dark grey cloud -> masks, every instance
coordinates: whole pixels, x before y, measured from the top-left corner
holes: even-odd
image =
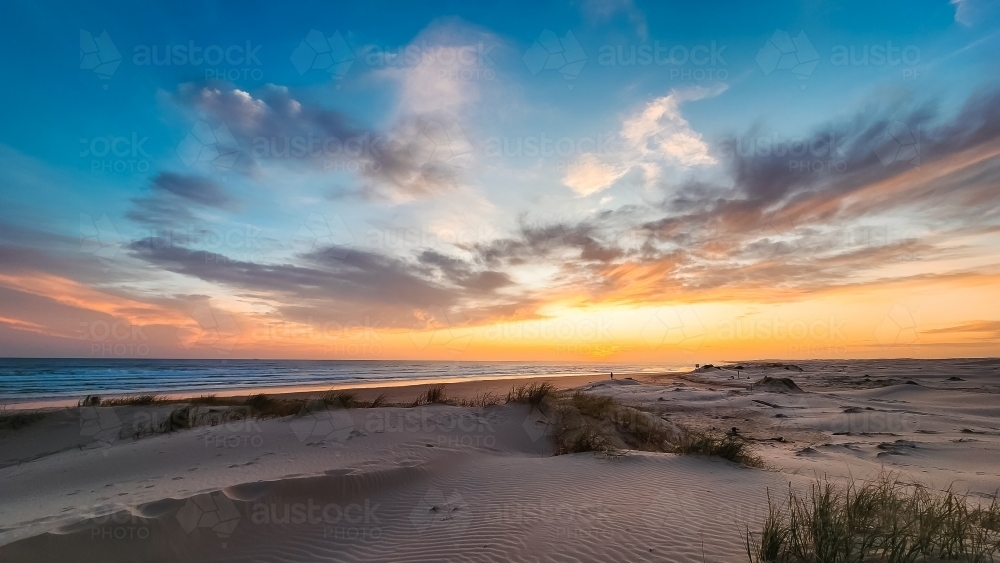
[[[198,222],[196,210],[200,207],[206,207],[236,212],[240,207],[238,200],[229,194],[221,185],[204,177],[167,172],[161,172],[150,180],[150,195],[132,199],[133,207],[125,213],[127,218],[145,227],[166,228],[184,225],[189,226]]]
[[[284,314],[314,318],[358,318],[365,316],[378,319],[387,326],[414,326],[414,311],[430,307],[461,308],[470,298],[498,309],[515,306],[495,294],[496,290],[511,284],[506,275],[498,272],[479,270],[456,259],[426,253],[414,261],[358,250],[345,254],[322,248],[299,256],[296,264],[263,264],[231,259],[215,253],[184,248],[162,239],[151,238],[133,242],[129,248],[131,255],[165,270],[234,288],[249,296],[276,298],[290,305],[282,309]],[[471,319],[482,319],[482,311],[472,311],[464,317]]]
[[[295,98],[286,87],[268,85],[252,94],[223,84],[204,85],[185,84],[172,97],[173,103],[216,127],[224,123],[242,150],[235,169],[251,174],[261,162],[310,172],[325,171],[352,171],[359,177],[359,186],[352,192],[339,187],[337,197],[353,196],[364,199],[409,199],[429,197],[455,189],[462,160],[472,154],[468,140],[452,118],[436,115],[402,115],[388,130],[380,131],[358,125],[344,113],[323,107],[315,102]]]
[[[222,186],[211,180],[203,177],[166,172],[162,172],[152,179],[152,185],[155,192],[160,190],[202,205],[222,209],[232,210],[236,205],[236,200],[230,196]]]

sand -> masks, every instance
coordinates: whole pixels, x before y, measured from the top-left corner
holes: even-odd
[[[320,411],[306,416],[224,424],[132,439],[128,430],[167,414],[172,406],[55,409],[31,426],[0,433],[0,560],[5,561],[345,561],[521,560],[526,561],[745,561],[740,531],[760,523],[769,493],[807,485],[819,474],[839,479],[871,477],[886,468],[904,479],[942,489],[950,484],[979,496],[1000,488],[1000,360],[900,361],[805,362],[795,368],[745,363],[736,369],[701,369],[687,375],[635,376],[631,379],[562,381],[562,385],[614,397],[693,427],[737,432],[751,440],[769,467],[755,470],[718,459],[636,451],[612,457],[587,453],[555,456],[544,419],[523,404],[480,408],[437,405]],[[506,392],[509,381],[450,384],[447,394],[470,398],[490,390]],[[393,387],[391,401],[412,400],[424,387]],[[792,379],[795,389],[783,384],[760,384],[764,377]]]

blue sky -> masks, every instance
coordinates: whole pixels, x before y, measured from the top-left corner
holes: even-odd
[[[0,172],[7,314],[0,335],[0,354],[81,354],[79,327],[119,315],[160,331],[159,355],[198,353],[175,335],[185,323],[206,330],[191,310],[202,305],[244,323],[375,317],[386,330],[429,330],[559,316],[551,310],[666,302],[771,303],[781,297],[747,293],[793,287],[806,293],[941,274],[993,275],[996,215],[992,158],[960,166],[963,178],[943,178],[957,198],[917,186],[897,204],[863,200],[894,179],[933,177],[936,164],[991,144],[996,130],[987,110],[995,99],[1000,11],[985,1],[703,3],[589,0],[571,3],[311,3],[291,8],[268,3],[175,3],[157,6],[22,2],[3,5],[2,66]],[[873,227],[926,250],[926,261],[874,255],[884,248],[858,248],[855,233]],[[118,297],[134,305],[96,308],[30,289],[39,278]],[[928,326],[941,331],[992,319],[934,317]],[[790,141],[806,148],[800,157],[769,151]],[[314,143],[315,154],[280,154],[281,147]],[[190,47],[223,59],[215,65],[187,54]],[[722,282],[705,273],[713,266],[735,274]],[[37,303],[21,308],[11,306],[28,292]],[[289,344],[289,353],[316,354]]]

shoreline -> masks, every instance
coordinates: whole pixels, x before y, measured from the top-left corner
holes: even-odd
[[[364,400],[370,400],[380,394],[385,394],[388,401],[397,402],[411,399],[423,393],[432,386],[445,385],[448,395],[458,398],[472,398],[483,393],[505,394],[517,383],[549,382],[560,389],[572,388],[598,381],[610,379],[608,374],[597,374],[477,376],[457,378],[419,378],[415,379],[335,383],[316,385],[239,388],[198,392],[170,392],[158,393],[146,392],[118,393],[99,395],[103,398],[130,396],[153,395],[161,399],[178,402],[208,395],[219,397],[247,397],[261,393],[281,399],[296,399],[332,391],[354,391]],[[47,410],[75,407],[88,393],[82,392],[80,396],[72,398],[32,399],[0,402],[0,411]],[[642,380],[685,375],[688,371],[662,372],[616,372],[616,379],[629,377]]]

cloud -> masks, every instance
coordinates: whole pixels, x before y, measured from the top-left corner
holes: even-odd
[[[723,91],[724,87],[713,88],[697,87],[675,90],[646,104],[641,110],[623,120],[618,136],[621,141],[620,151],[608,154],[584,154],[568,167],[562,182],[584,196],[603,191],[634,168],[642,169],[649,184],[659,180],[665,167],[684,168],[716,164],[718,160],[710,154],[710,147],[681,114],[680,107],[683,102],[698,100],[716,95]]]
[[[730,183],[693,182],[662,187],[666,196],[659,204],[626,206],[614,211],[600,212],[580,222],[562,221],[520,227],[520,235],[475,246],[480,260],[495,270],[558,265],[550,281],[567,291],[584,292],[594,301],[653,302],[667,296],[744,296],[780,287],[791,292],[812,292],[845,285],[890,280],[906,271],[913,275],[934,275],[937,261],[957,263],[989,249],[975,246],[975,237],[1000,231],[1000,202],[995,195],[1000,163],[1000,94],[992,90],[974,94],[954,115],[943,115],[933,103],[864,108],[853,116],[828,123],[800,136],[810,154],[791,154],[768,143],[766,152],[731,145],[716,151],[719,168],[730,173]],[[652,104],[624,128],[626,139],[647,140],[670,104]],[[885,159],[878,148],[895,139],[901,123],[916,141],[912,151],[903,158]],[[754,140],[775,140],[756,128],[741,136],[752,147],[761,147]],[[799,167],[797,162],[810,159],[833,160],[838,167]],[[595,191],[613,179],[595,173],[596,181],[581,186]]]
[[[602,162],[597,156],[590,154],[582,155],[575,163],[569,165],[563,183],[582,196],[587,196],[601,191],[623,176],[627,170],[618,170],[613,164]]]
[[[151,179],[151,192],[149,196],[132,199],[133,207],[125,213],[127,218],[145,226],[156,227],[168,227],[197,222],[197,209],[202,208],[212,208],[225,211],[237,211],[240,207],[239,202],[234,198],[218,183],[203,177],[166,172],[161,172]]]
[[[162,191],[199,204],[220,209],[234,209],[236,202],[218,183],[208,179],[196,176],[179,174],[167,172],[162,172],[152,179],[152,184],[154,191]]]
[[[583,15],[594,24],[607,22],[620,13],[625,15],[641,40],[645,41],[648,36],[648,27],[646,18],[644,13],[635,7],[633,0],[585,0],[581,7]]]
[[[959,23],[966,26],[972,26],[979,23],[997,11],[996,3],[989,0],[950,0],[951,4],[955,7],[955,13],[954,20]]]

